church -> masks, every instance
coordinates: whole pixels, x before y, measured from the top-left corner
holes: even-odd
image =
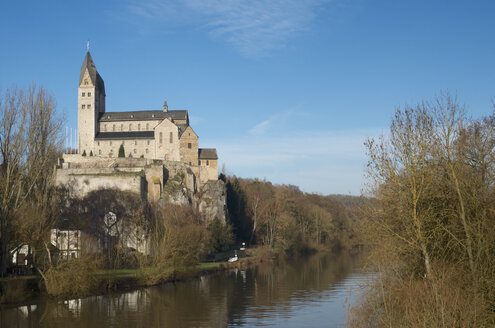
[[[188,110],[169,110],[166,100],[161,110],[151,110],[116,112],[107,112],[105,108],[105,88],[103,79],[98,72],[88,49],[81,68],[78,89],[78,152],[84,156],[90,156],[110,158],[119,156],[119,150],[123,145],[125,157],[142,158],[184,163],[190,167],[193,172],[207,174],[207,180],[217,180],[218,158],[216,149],[206,148],[198,148],[198,136],[189,124]]]

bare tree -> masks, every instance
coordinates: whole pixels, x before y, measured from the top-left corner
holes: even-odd
[[[421,206],[427,192],[434,184],[430,172],[431,161],[434,147],[433,128],[433,121],[423,103],[415,107],[404,110],[397,110],[391,125],[389,138],[376,141],[372,139],[366,142],[370,159],[368,166],[368,174],[379,188],[375,189],[375,195],[383,204],[387,203],[391,207],[379,210],[380,212],[375,214],[375,223],[404,243],[408,247],[419,250],[422,254],[425,271],[428,277],[432,275],[430,251],[428,245],[429,233],[427,223],[429,211]]]
[[[15,236],[19,226],[26,227],[26,218],[21,213],[35,213],[36,220],[32,220],[32,224],[28,224],[30,229],[39,233],[33,236],[41,240],[47,225],[47,217],[53,218],[52,207],[49,200],[51,195],[53,167],[60,142],[59,133],[62,122],[56,115],[54,99],[42,87],[38,88],[34,85],[25,90],[13,88],[0,93],[0,217],[1,251],[0,274],[4,275],[6,271],[8,254],[10,249],[16,246],[16,240]],[[22,211],[23,207],[36,207],[35,211]]]

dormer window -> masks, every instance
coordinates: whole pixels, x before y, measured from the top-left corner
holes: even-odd
[[[130,117],[133,118],[134,118],[134,115],[131,114]]]
[[[110,115],[107,115],[107,119],[110,119]]]

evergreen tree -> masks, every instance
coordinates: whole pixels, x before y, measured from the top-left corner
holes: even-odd
[[[125,157],[125,153],[124,146],[125,145],[121,144],[119,150],[118,157]]]
[[[93,155],[92,149],[90,152],[90,155],[88,156],[92,157]]]
[[[83,157],[87,156],[85,149],[82,154],[82,156],[85,156]]]

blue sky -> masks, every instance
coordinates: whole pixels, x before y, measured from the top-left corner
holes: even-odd
[[[193,127],[200,137],[200,147],[216,147],[228,173],[240,176],[265,178],[276,183],[293,184],[308,192],[358,194],[363,187],[366,158],[363,140],[386,131],[395,108],[433,97],[442,90],[455,91],[471,116],[478,117],[492,112],[495,95],[495,1],[311,0],[182,0],[47,1],[1,1],[0,9],[0,87],[25,86],[34,82],[47,88],[57,99],[58,109],[65,114],[68,126],[77,127],[77,84],[88,38],[96,66],[105,81],[108,111],[160,109],[166,97],[170,109],[188,109]]]

